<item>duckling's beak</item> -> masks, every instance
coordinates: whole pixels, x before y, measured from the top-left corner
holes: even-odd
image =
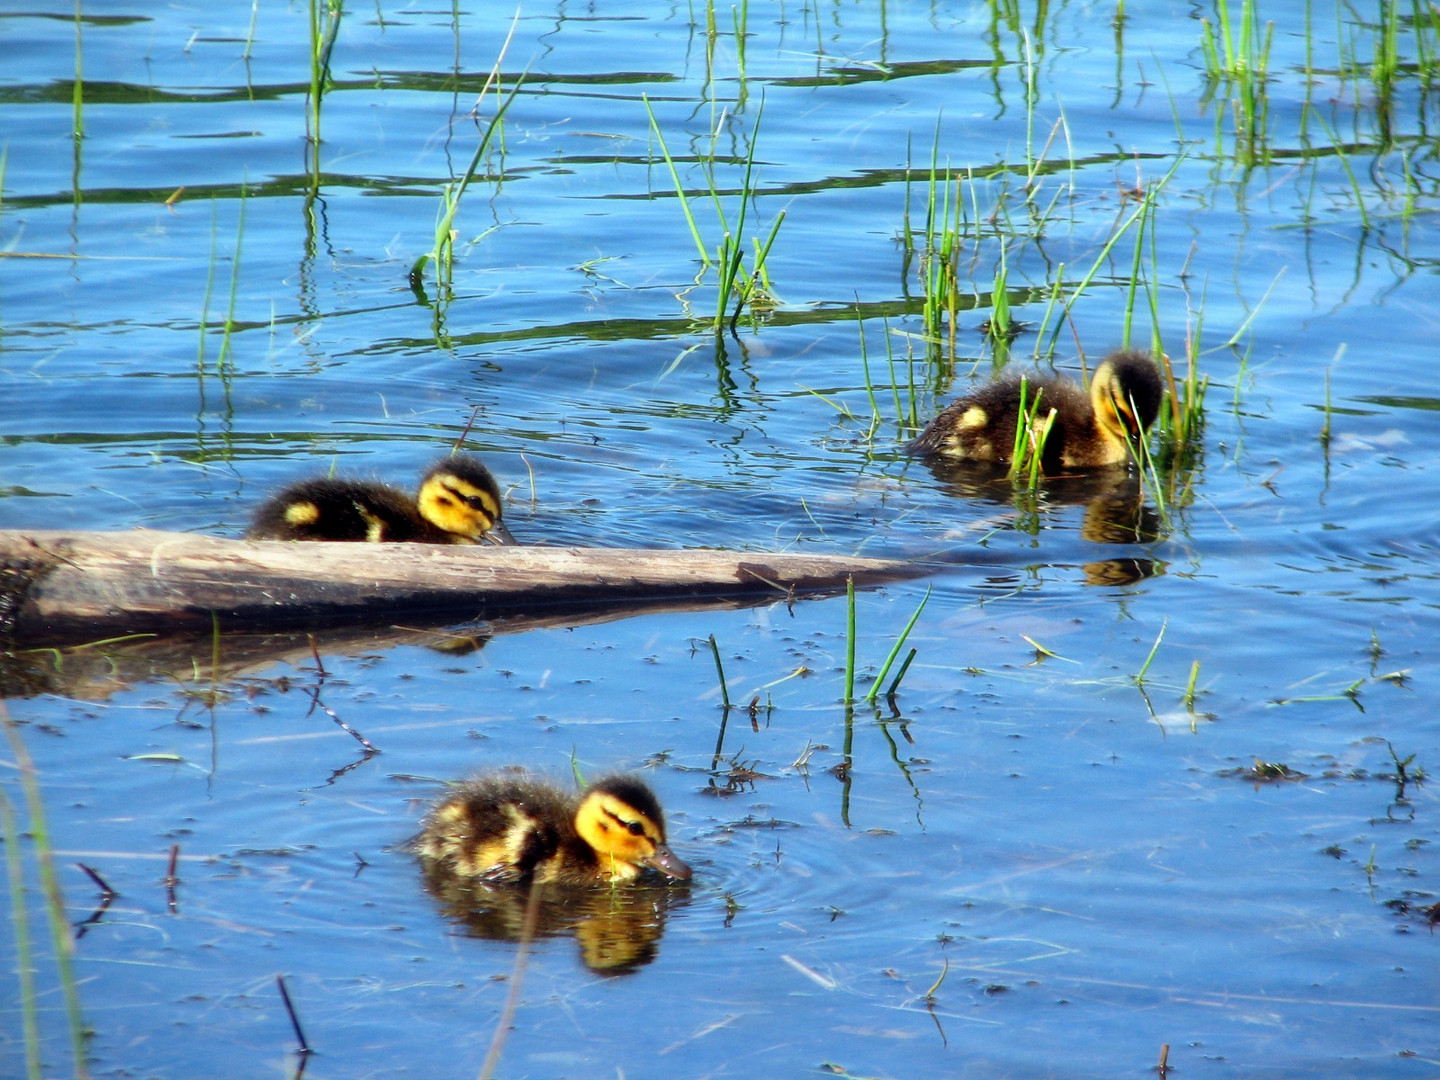
[[[482,535],[482,542],[498,545],[514,545],[518,543],[501,520],[496,520],[492,526]]]
[[[656,845],[656,851],[650,858],[646,860],[645,864],[673,879],[680,880],[689,880],[692,875],[691,868],[677,857],[665,844],[661,843]]]

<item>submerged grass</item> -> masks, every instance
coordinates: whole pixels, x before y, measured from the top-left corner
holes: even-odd
[[[227,311],[217,361],[217,368],[223,372],[230,357],[232,332],[236,324],[236,313],[241,261],[241,254],[245,225],[246,197],[246,185],[242,183],[238,199],[238,216],[235,241],[231,264]]]
[[[962,233],[963,209],[961,182],[952,176],[948,168],[942,171],[939,166],[940,126],[937,122],[931,157],[924,228],[918,263],[923,296],[922,321],[923,332],[933,360],[949,359],[952,363],[955,356],[960,294],[958,259]]]
[[[521,89],[524,79],[523,73],[499,103],[494,114],[486,124],[468,167],[458,182],[444,185],[431,250],[419,256],[412,265],[408,275],[411,288],[421,295],[424,272],[429,263],[434,262],[437,288],[437,304],[448,300],[453,283],[454,243],[457,235],[454,226],[462,197],[475,176],[490,144],[501,127],[504,116]],[[487,95],[501,84],[501,67],[515,30],[518,13],[477,98],[473,111],[477,114]]]
[[[1216,23],[1202,18],[1201,51],[1209,84],[1201,105],[1223,92],[1228,93],[1235,134],[1235,157],[1243,166],[1257,164],[1264,160],[1269,134],[1269,101],[1267,88],[1274,23],[1260,24],[1256,0],[1241,0],[1239,11],[1232,20],[1229,0],[1215,0]],[[1221,122],[1218,109],[1215,122]]]
[[[746,268],[744,238],[749,207],[756,197],[755,156],[765,105],[763,96],[746,145],[742,176],[738,192],[738,210],[733,227],[726,211],[717,177],[714,144],[718,127],[712,129],[710,153],[701,159],[708,193],[721,234],[712,254],[704,238],[674,158],[665,139],[649,97],[642,95],[652,132],[668,169],[674,189],[699,256],[701,267],[696,279],[698,285],[707,270],[713,267],[717,275],[717,292],[715,310],[709,324],[716,333],[728,328],[733,332],[744,309],[749,304],[753,313],[762,307],[773,306],[773,289],[769,281],[766,260],[787,215],[783,210],[777,215],[764,239],[751,238],[753,255],[750,267]]]

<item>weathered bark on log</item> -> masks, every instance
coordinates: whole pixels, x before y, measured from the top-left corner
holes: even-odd
[[[14,647],[75,643],[135,633],[182,633],[220,629],[252,632],[410,620],[430,624],[498,618],[505,615],[592,611],[609,606],[679,604],[707,598],[781,599],[798,593],[841,589],[849,577],[859,586],[921,575],[926,569],[896,560],[788,553],[755,554],[713,550],[658,550],[239,541],[206,536],[137,530],[123,533],[0,530],[0,634]]]

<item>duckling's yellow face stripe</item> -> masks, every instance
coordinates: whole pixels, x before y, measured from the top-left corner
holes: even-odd
[[[442,473],[427,480],[422,488],[417,501],[421,515],[438,527],[457,536],[477,541],[501,518],[501,508],[494,493],[471,484],[457,477]]]
[[[662,829],[647,816],[625,802],[605,792],[595,792],[586,798],[577,814],[576,827],[581,837],[596,851],[602,865],[613,877],[627,879],[636,876],[642,866],[648,865],[665,843]]]
[[[1142,434],[1142,427],[1131,402],[1124,392],[1111,365],[1105,363],[1096,373],[1091,390],[1097,422],[1111,435],[1127,442],[1137,438]]]

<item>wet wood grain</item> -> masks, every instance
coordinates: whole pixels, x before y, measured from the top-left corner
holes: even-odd
[[[400,618],[461,621],[558,609],[583,610],[618,604],[645,606],[707,598],[747,597],[760,600],[842,588],[849,577],[859,586],[920,575],[923,568],[902,561],[817,554],[764,554],[717,550],[664,550],[251,541],[143,530],[116,533],[0,530],[0,629],[13,645],[71,643],[142,632],[177,633],[213,627],[249,631],[383,622]]]

